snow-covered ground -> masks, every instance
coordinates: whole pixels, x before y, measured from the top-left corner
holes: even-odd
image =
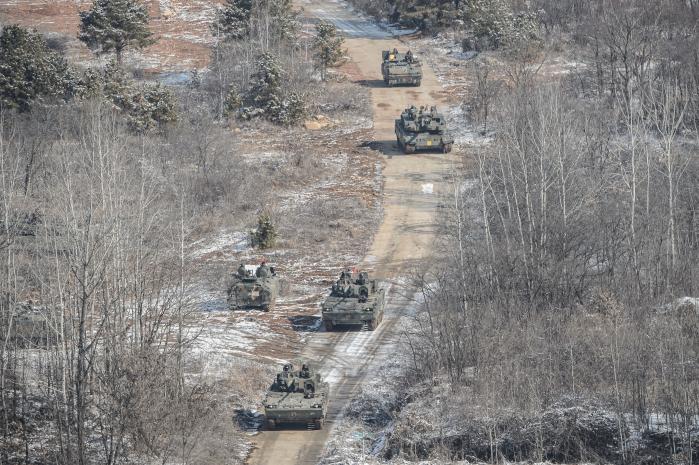
[[[186,254],[196,270],[194,282],[190,286],[188,294],[194,310],[187,322],[189,334],[195,337],[190,364],[192,373],[200,372],[213,379],[225,378],[230,368],[250,360],[273,368],[298,355],[310,335],[319,330],[321,321],[319,307],[332,282],[344,267],[358,264],[371,242],[366,240],[346,248],[346,241],[337,240],[332,234],[343,234],[344,225],[350,225],[353,231],[347,232],[369,238],[381,215],[379,197],[382,186],[381,164],[374,152],[367,148],[357,147],[358,132],[363,130],[355,126],[349,136],[341,136],[352,126],[340,124],[317,135],[310,132],[301,132],[296,143],[314,146],[319,138],[333,141],[335,149],[303,154],[312,160],[314,173],[321,173],[316,177],[303,177],[275,188],[274,209],[279,235],[277,247],[263,251],[250,247],[248,230],[222,229],[202,236],[187,247]],[[254,309],[230,311],[226,302],[226,291],[230,274],[235,271],[239,263],[258,264],[263,260],[275,267],[281,283],[281,291],[271,312]],[[296,145],[292,152],[266,148],[259,153],[242,153],[252,164],[267,163],[280,170],[295,162]],[[305,228],[317,228],[310,231],[323,242],[316,243],[313,236],[304,234]],[[331,218],[318,218],[327,211]],[[341,207],[336,212],[325,205]]]
[[[246,232],[237,231],[235,232],[222,232],[216,237],[212,239],[201,239],[189,245],[191,249],[190,256],[192,260],[209,254],[216,253],[231,254],[240,253],[250,248],[249,234]]]
[[[383,462],[381,455],[383,451],[387,432],[391,430],[392,412],[401,402],[400,395],[394,388],[396,384],[394,380],[404,373],[404,364],[409,362],[401,355],[397,355],[392,360],[378,359],[367,369],[373,374],[361,387],[342,415],[341,420],[337,423],[327,444],[320,465],[351,464],[375,464]]]

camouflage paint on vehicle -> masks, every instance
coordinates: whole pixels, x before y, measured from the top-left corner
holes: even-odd
[[[386,50],[382,52],[382,62],[381,69],[384,82],[388,86],[404,84],[420,86],[422,77],[422,66],[419,60],[409,51],[406,53],[400,53],[395,48],[392,50]]]
[[[231,278],[227,291],[228,296],[227,301],[230,309],[234,310],[245,308],[260,308],[265,311],[272,310],[279,292],[279,280],[276,274],[274,267],[269,267],[264,261],[260,266],[240,264],[236,272],[232,274]]]
[[[348,269],[341,273],[340,277],[331,289],[331,295],[322,303],[322,320],[327,330],[331,330],[337,325],[366,325],[370,330],[374,330],[380,323],[383,317],[385,301],[385,291],[377,280],[370,280],[367,272],[354,273]]]
[[[454,140],[448,131],[445,118],[442,114],[437,112],[436,108],[433,105],[429,110],[425,107],[416,108],[414,105],[400,113],[400,118],[395,120],[395,132],[398,144],[405,153],[413,153],[417,150],[439,150],[443,153],[447,153],[451,151]]]
[[[303,363],[299,370],[295,370],[293,364],[285,364],[282,371],[277,374],[264,399],[263,404],[268,429],[273,429],[284,423],[306,424],[310,428],[321,429],[326,415],[329,395],[329,384],[322,381],[321,376],[310,367],[309,363]]]

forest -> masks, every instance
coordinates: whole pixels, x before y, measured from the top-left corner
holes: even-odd
[[[467,82],[456,105],[474,144],[461,144],[439,211],[434,255],[406,275],[417,310],[400,328],[398,372],[372,379],[391,391],[359,391],[345,413],[381,438],[373,460],[490,463],[521,462],[649,464],[694,464],[699,450],[699,157],[699,0],[347,0],[356,9],[382,24],[416,29],[416,35],[402,39],[430,66],[448,58],[436,44],[450,42],[467,61]],[[334,68],[348,60],[340,31],[331,22],[317,21],[310,35],[301,30],[301,13],[290,0],[225,0],[210,23],[212,46],[206,70],[192,72],[182,86],[162,85],[131,66],[132,54],[156,44],[145,5],[135,0],[96,0],[78,15],[78,39],[92,56],[82,64],[69,59],[63,41],[18,25],[2,23],[0,51],[0,464],[243,463],[250,443],[231,415],[245,397],[263,392],[271,373],[253,363],[242,363],[223,380],[206,379],[191,362],[198,335],[188,323],[201,315],[194,300],[200,271],[190,258],[195,239],[230,226],[243,230],[265,223],[283,243],[304,246],[308,256],[331,244],[341,250],[367,246],[376,228],[367,205],[355,199],[315,200],[300,214],[279,214],[266,208],[281,190],[329,171],[323,161],[339,140],[305,139],[304,121],[320,114],[370,121],[370,81],[351,82]],[[339,132],[336,138],[379,158],[385,146]],[[266,143],[288,155],[288,164],[265,160]],[[259,152],[253,161],[242,152],[252,146]]]
[[[653,463],[692,463],[696,460],[699,405],[699,313],[697,291],[699,169],[697,129],[699,68],[696,1],[535,2],[531,5],[496,1],[444,2],[456,14],[442,27],[468,29],[462,37],[464,50],[482,50],[471,66],[474,87],[462,105],[487,142],[465,158],[466,173],[454,177],[450,206],[442,216],[442,250],[450,259],[445,265],[414,274],[424,302],[407,333],[406,347],[414,372],[425,381],[420,396],[434,383],[451,387],[440,399],[453,408],[442,416],[430,412],[430,404],[402,405],[390,453],[419,458],[576,462]],[[386,2],[394,17],[420,13],[428,29],[443,19],[429,13],[428,2]],[[551,56],[565,56],[576,65],[572,73],[551,72]],[[504,12],[495,16],[481,14],[493,8]]]

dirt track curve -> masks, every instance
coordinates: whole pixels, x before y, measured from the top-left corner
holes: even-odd
[[[369,21],[361,19],[345,8],[344,4],[331,0],[309,0],[300,3],[307,15],[333,22],[346,36],[346,46],[363,82],[371,88],[375,146],[384,155],[384,217],[364,264],[373,265],[376,275],[390,283],[386,313],[383,322],[376,331],[319,332],[312,337],[303,354],[307,359],[314,361],[330,384],[331,394],[329,411],[324,429],[317,431],[286,429],[274,431],[263,431],[254,438],[255,447],[248,461],[248,465],[268,465],[317,464],[327,439],[345,406],[352,399],[363,379],[371,376],[367,369],[375,360],[390,355],[398,338],[395,328],[401,316],[412,303],[398,283],[419,261],[430,256],[435,232],[434,220],[440,193],[444,191],[454,157],[435,153],[402,154],[396,144],[393,129],[394,120],[401,111],[412,103],[445,105],[439,98],[442,88],[431,69],[424,64],[421,87],[385,88],[380,73],[380,51],[395,47],[404,48],[398,39]]]

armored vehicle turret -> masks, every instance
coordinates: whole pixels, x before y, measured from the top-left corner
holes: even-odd
[[[273,429],[283,423],[297,423],[305,424],[310,428],[321,429],[326,415],[329,395],[329,384],[322,381],[321,377],[308,363],[303,363],[300,369],[296,370],[292,364],[285,364],[282,371],[276,375],[275,380],[268,390],[263,403],[268,429]]]
[[[447,128],[444,116],[433,106],[428,109],[424,107],[417,108],[413,105],[401,113],[400,118],[395,120],[395,132],[398,144],[405,153],[413,153],[417,150],[430,149],[438,149],[445,153],[450,152],[454,141]]]
[[[279,281],[274,268],[269,266],[264,261],[260,266],[252,265],[246,265],[241,263],[236,272],[232,274],[228,287],[227,294],[228,294],[227,301],[230,309],[255,308],[260,308],[265,311],[271,310],[274,306],[275,301],[279,291]]]
[[[420,86],[422,77],[422,66],[419,60],[414,56],[410,50],[406,53],[401,53],[395,48],[392,50],[386,50],[382,52],[383,61],[381,67],[383,78],[386,85],[390,86],[400,84],[406,84]]]
[[[322,303],[322,320],[327,330],[332,330],[337,324],[350,325],[367,325],[368,329],[373,330],[379,325],[383,317],[385,301],[385,291],[377,280],[370,280],[367,272],[354,273],[348,269],[342,272],[336,283],[332,286],[330,296]]]

